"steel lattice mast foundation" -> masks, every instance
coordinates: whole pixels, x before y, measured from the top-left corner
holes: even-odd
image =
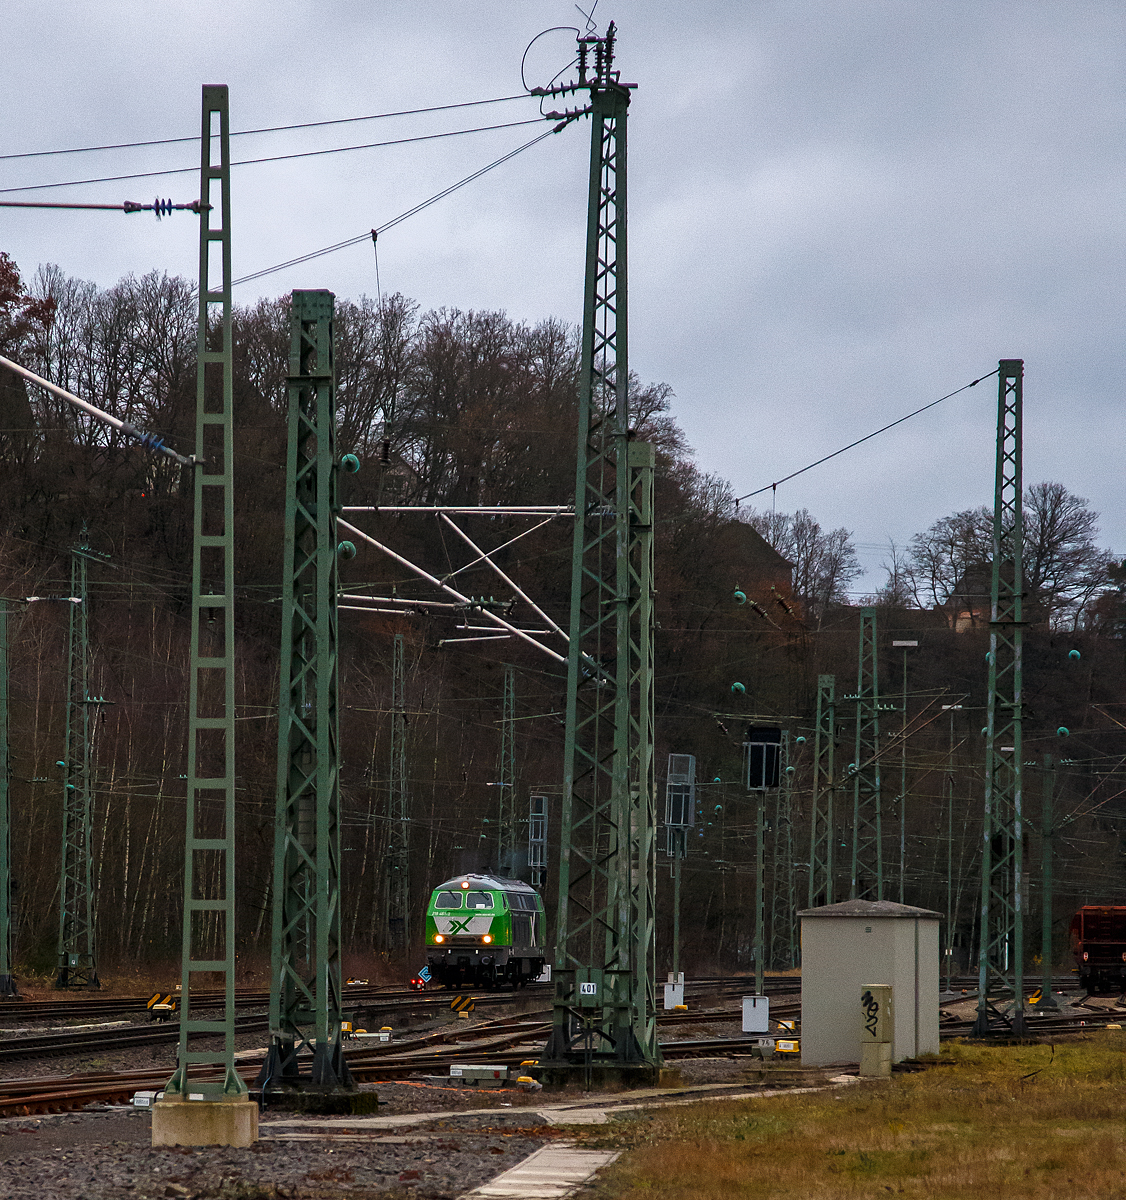
[[[554,970],[553,1029],[541,1061],[543,1078],[646,1081],[656,1077],[661,1060],[655,1026],[655,785],[653,751],[653,446],[631,441],[628,395],[626,205],[627,112],[631,94],[613,69],[615,31],[612,23],[604,38],[580,38],[580,88],[589,89],[592,132],[576,486],[557,937]],[[593,77],[586,67],[593,53]]]
[[[233,458],[233,349],[232,342],[229,107],[226,85],[202,88],[196,431],[184,891],[180,1026],[178,1065],[153,1113],[153,1144],[207,1144],[213,1140],[205,1113],[215,1113],[214,1102],[240,1107],[218,1117],[222,1144],[245,1144],[256,1138],[256,1106],[249,1104],[246,1086],[235,1068],[235,716]],[[203,974],[212,989],[217,976],[225,999],[221,1019],[193,1015],[191,984]],[[192,1048],[191,1036],[223,1037],[223,1050]],[[224,1067],[220,1079],[199,1078],[199,1069],[219,1062]]]
[[[844,697],[856,702],[856,724],[853,771],[854,793],[850,899],[883,900],[883,863],[879,718],[880,711],[877,648],[877,620],[875,607],[861,608],[861,620],[858,651],[858,683],[856,695]]]
[[[285,577],[282,599],[282,649],[274,868],[269,1050],[259,1080],[263,1088],[283,1086],[332,1091],[353,1087],[343,1052],[341,1031],[339,761],[336,516],[339,511],[335,429],[334,296],[325,290],[292,292],[286,506]]]
[[[407,732],[405,702],[405,643],[403,635],[395,634],[393,646],[390,757],[389,772],[388,845],[386,878],[387,898],[386,950],[391,954],[406,951],[410,944],[410,885],[409,870],[410,824],[406,745]]]
[[[980,925],[979,994],[974,1033],[979,1035],[998,1030],[1022,1036],[1025,1029],[1023,985],[1023,764],[1022,759],[1023,547],[1022,434],[1023,360],[1000,360],[998,371],[998,407],[988,683]],[[1007,1017],[993,1002],[1011,998],[1012,1011]]]
[[[807,905],[811,906],[834,903],[834,790],[836,785],[834,775],[835,741],[835,675],[823,674],[818,676],[818,689],[814,741],[813,784],[811,804],[811,833]]]
[[[506,663],[504,670],[504,690],[496,786],[499,792],[498,807],[498,851],[497,868],[499,874],[515,876],[517,872],[517,857],[519,845],[515,782],[515,667]]]
[[[92,554],[84,536],[81,544],[72,549],[71,596],[68,626],[68,672],[64,753],[61,763],[63,778],[63,822],[60,870],[56,988],[99,988],[95,944],[95,911],[93,899],[91,745],[93,701],[89,694],[89,672],[90,660],[88,615],[87,562]]]

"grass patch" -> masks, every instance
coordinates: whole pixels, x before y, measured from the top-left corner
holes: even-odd
[[[941,1200],[1058,1200],[1060,1196],[1126,1199],[1126,1034],[1112,1032],[1078,1036],[1053,1046],[991,1047],[952,1042],[926,1072],[811,1094],[654,1110],[650,1120],[618,1123],[586,1132],[586,1143],[622,1147],[626,1152],[598,1181],[596,1194],[616,1200],[714,1200],[742,1197],[845,1200],[893,1195]]]

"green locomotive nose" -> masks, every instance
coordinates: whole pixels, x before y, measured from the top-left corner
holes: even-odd
[[[494,876],[470,874],[447,881],[433,890],[426,915],[426,939],[431,977],[447,986],[523,986],[542,973],[546,958],[544,943],[545,918],[542,900],[534,890],[521,881]]]

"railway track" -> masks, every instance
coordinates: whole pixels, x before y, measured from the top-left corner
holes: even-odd
[[[21,1020],[37,1020],[131,1016],[145,1013],[150,994],[141,996],[109,997],[85,995],[81,998],[62,1000],[53,997],[46,1000],[0,999],[0,1019],[7,1024]],[[417,998],[420,994],[409,989],[372,986],[368,987],[350,987],[345,990],[344,999],[348,1007],[375,1002]],[[260,989],[238,989],[236,993],[236,1009],[262,1008],[269,1005],[269,991]],[[222,1007],[226,999],[222,992],[192,993],[192,1007],[200,1009]],[[545,990],[551,985],[531,984],[528,991]],[[179,993],[171,991],[174,998],[179,999]]]
[[[0,1044],[0,1063],[79,1054],[89,1051],[105,1052],[155,1045],[173,1045],[179,1040],[178,1021],[162,1023],[122,1028],[74,1032],[60,1031],[9,1038]],[[350,995],[351,1006],[363,1010],[364,1020],[370,1022],[409,1015],[414,1018],[445,1014],[449,1004],[448,993],[400,992],[380,993],[372,1000],[362,1004],[360,995]],[[474,996],[477,1007],[500,1007],[535,994],[526,990],[518,993],[498,992]],[[268,1029],[268,1018],[263,1013],[236,1017],[235,1033],[245,1033]],[[696,990],[723,993],[733,990],[745,991],[745,982],[708,980],[698,982]],[[700,1014],[667,1014],[669,1019],[702,1020]],[[772,989],[774,995],[796,994],[796,989],[791,986]],[[737,1019],[737,1013],[733,1013],[730,1019]],[[539,990],[547,994],[545,986]]]
[[[39,1058],[79,1054],[89,1050],[106,1051],[164,1044],[175,1044],[180,1036],[178,1019],[165,1022],[122,1028],[73,1032],[65,1030],[42,1034],[25,1035],[0,1041],[0,1063]],[[379,1020],[409,1013],[416,1018],[426,1016],[431,1010],[436,1016],[448,1010],[448,1001],[439,997],[420,998],[417,993],[408,993],[400,1000],[364,1005],[364,1011]],[[235,1017],[235,1034],[268,1030],[268,1017],[262,1013]],[[475,998],[478,1006],[499,1006],[511,1003],[516,997],[511,993],[497,993]]]
[[[1082,1015],[1049,1017],[1032,1016],[1028,1021],[1029,1034],[1026,1039],[1061,1033],[1077,1032],[1085,1028],[1095,1029],[1104,1028],[1109,1025],[1126,1023],[1126,1013],[1092,1009]],[[972,1037],[973,1020],[946,1020],[940,1021],[940,1037],[944,1040],[955,1037]]]
[[[143,1046],[176,1043],[179,1035],[178,1024],[158,1024],[137,1027],[25,1036],[5,1040],[0,1046],[0,1063],[82,1053],[89,1050],[101,1052],[134,1048]],[[235,1034],[268,1028],[268,1018],[263,1016],[236,1017]]]
[[[144,1010],[151,993],[114,997],[85,992],[39,1000],[0,997],[0,1018],[6,1022],[16,1019],[37,1019],[127,1015]],[[407,988],[385,985],[355,985],[344,987],[345,1006],[368,1001],[405,999],[448,994],[436,988],[422,993]],[[687,994],[696,994],[702,990],[753,990],[753,976],[726,976],[693,979],[687,982]],[[265,1007],[269,1001],[269,989],[242,988],[235,991],[236,1007]],[[222,991],[193,992],[193,1007],[221,1006],[225,1000]],[[767,992],[800,987],[800,979],[790,976],[768,977],[765,982]],[[523,990],[525,994],[548,993],[552,985],[532,983]],[[163,993],[177,995],[174,989],[167,988]]]
[[[537,1055],[551,1027],[549,1006],[528,1012],[498,1017],[466,1027],[460,1023],[410,1035],[388,1043],[349,1044],[346,1053],[354,1079],[363,1083],[402,1079],[411,1075],[443,1073],[454,1063],[469,1060],[516,1066]],[[125,1072],[106,1072],[0,1081],[0,1115],[16,1116],[76,1109],[89,1104],[126,1103],[137,1090],[159,1090],[168,1079],[168,1067]],[[746,1036],[662,1040],[662,1054],[671,1061],[688,1057],[723,1056],[750,1051]],[[1079,1016],[1033,1018],[1032,1037],[1043,1037],[1119,1023],[1123,1015],[1109,1010],[1092,1010]],[[739,1020],[739,1006],[725,1005],[714,1010],[659,1013],[658,1024],[671,1034],[678,1026],[711,1024]],[[800,1014],[797,979],[774,981],[772,1015],[781,1018]],[[447,1005],[448,995],[405,993],[398,1004],[385,992],[386,1010]],[[747,991],[747,980],[698,980],[694,992],[715,995]],[[152,1044],[156,1039],[175,1041],[176,1025],[157,1030],[146,1026],[125,1035],[129,1045]],[[970,1035],[972,1021],[945,1019],[940,1026],[942,1038]],[[237,1069],[249,1085],[257,1077],[263,1060],[258,1055],[241,1058]],[[512,993],[488,993],[474,997],[479,1006],[503,1006],[514,998]],[[100,1049],[109,1048],[106,1034],[93,1033],[82,1038],[84,1047],[95,1042]],[[47,1048],[26,1046],[37,1055],[63,1051],[55,1040]],[[259,1023],[240,1025],[240,1030],[267,1028],[264,1018],[248,1018]],[[214,1078],[221,1077],[220,1064],[215,1064]]]
[[[429,1046],[404,1043],[348,1051],[349,1066],[357,1082],[366,1083],[395,1080],[419,1073],[439,1073],[455,1063],[470,1060],[509,1066],[519,1066],[538,1051],[549,1026],[545,1020],[506,1029],[491,1025],[480,1030],[481,1036],[446,1045],[434,1037]],[[126,1104],[137,1090],[160,1090],[168,1080],[168,1067],[146,1071],[93,1073],[0,1082],[0,1116],[24,1116],[77,1110],[88,1105]],[[669,1061],[695,1057],[725,1056],[749,1052],[748,1038],[742,1037],[662,1041],[662,1054]],[[1046,1020],[1035,1027],[1041,1036],[1085,1028],[1076,1022]],[[238,1064],[239,1075],[251,1086],[261,1067],[260,1058],[247,1059]],[[687,1020],[732,1019],[735,1014],[691,1014]],[[1109,1014],[1103,1019],[1092,1014],[1085,1027],[1096,1028],[1111,1023]],[[197,1077],[220,1079],[223,1071],[217,1064],[213,1071],[202,1070]],[[686,1016],[677,1013],[671,1024],[683,1022]],[[959,1036],[964,1030],[952,1029],[945,1036]]]
[[[435,1073],[469,1057],[512,1067],[539,1053],[550,1029],[550,1007],[531,1012],[495,1018],[468,1028],[458,1025],[412,1035],[390,1043],[350,1044],[346,1052],[351,1071],[358,1082],[398,1079],[419,1071]],[[126,1103],[137,1090],[158,1090],[168,1081],[168,1066],[139,1071],[94,1073],[0,1081],[0,1116],[63,1111],[94,1103]],[[664,1012],[657,1018],[662,1027],[739,1020],[739,1008],[726,1008],[714,1012]],[[156,1030],[145,1026],[124,1038],[128,1045],[152,1044],[157,1035],[174,1042],[177,1032],[174,1026]],[[263,1060],[256,1055],[239,1060],[238,1072],[250,1084],[259,1072]],[[64,1053],[65,1035],[51,1040],[47,1051],[29,1046],[23,1057],[37,1057],[46,1052]],[[478,1004],[501,1005],[513,999],[510,992],[476,997]],[[101,1049],[108,1048],[106,1034],[83,1035],[82,1047],[95,1044]],[[776,1005],[779,1015],[800,1009],[796,998]],[[670,1057],[678,1056],[678,1047],[696,1044],[671,1042],[666,1047]],[[249,1018],[261,1024],[239,1026],[243,1029],[267,1027],[264,1018]],[[0,1049],[19,1051],[11,1044]],[[213,1077],[222,1077],[217,1065]]]
[[[147,1013],[148,996],[116,998],[95,997],[63,1002],[53,1000],[0,1000],[0,1021],[9,1026],[25,1021],[84,1018],[90,1020],[112,1017],[142,1017]],[[412,989],[381,988],[349,988],[344,995],[345,1009],[375,1016],[404,1010],[443,1009],[452,993],[435,989],[421,993]],[[688,985],[687,995],[744,993],[750,985],[744,978],[695,980]],[[497,997],[509,1002],[518,996],[550,995],[551,984],[532,984],[519,992],[502,991],[477,995],[478,1002],[490,1003]],[[267,1008],[270,993],[260,990],[244,990],[236,993],[236,1011]],[[192,1009],[202,1009],[221,1006],[224,1001],[221,993],[193,994]],[[768,979],[769,994],[781,994],[799,989],[798,981],[784,977],[776,982]]]

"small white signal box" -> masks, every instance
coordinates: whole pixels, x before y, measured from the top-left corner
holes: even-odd
[[[742,997],[742,1029],[743,1033],[765,1034],[769,1032],[769,997],[753,995]]]
[[[668,981],[664,986],[664,1009],[668,1011],[684,1005],[685,974],[681,971],[676,978],[670,973],[668,977]]]

